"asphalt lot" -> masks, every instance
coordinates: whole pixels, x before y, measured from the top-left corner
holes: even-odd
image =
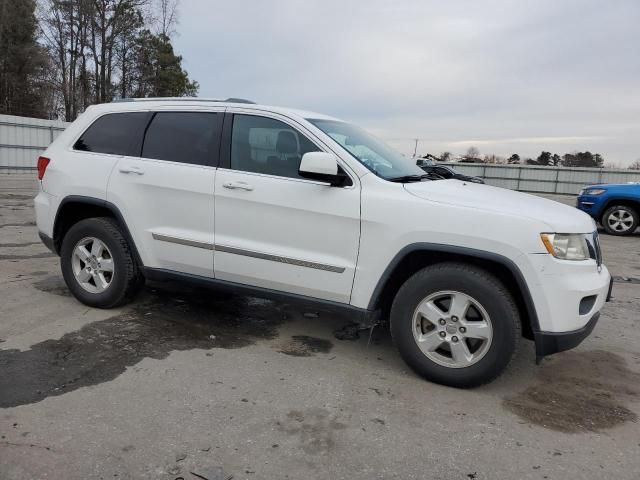
[[[640,233],[630,238],[601,237],[605,262],[617,280],[614,287],[615,300],[607,305],[593,335],[577,349],[546,359],[540,367],[534,365],[533,344],[525,341],[509,371],[492,384],[468,392],[425,383],[408,370],[395,351],[386,330],[374,330],[369,346],[366,333],[357,340],[338,340],[333,332],[348,324],[350,319],[252,298],[180,290],[162,285],[150,285],[130,307],[108,311],[88,308],[69,296],[59,271],[58,261],[38,240],[31,201],[36,189],[32,175],[0,175],[0,479],[177,479],[219,478],[219,468],[236,479],[521,479],[640,478],[640,292]],[[572,204],[571,196],[556,198]]]

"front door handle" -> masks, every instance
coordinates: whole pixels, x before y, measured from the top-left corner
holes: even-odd
[[[144,171],[140,168],[135,166],[130,166],[132,167],[122,167],[118,170],[122,173],[128,174],[131,173],[139,175],[143,175]]]
[[[222,184],[224,188],[233,189],[240,189],[248,191],[252,191],[253,190],[253,186],[245,182],[226,182]]]

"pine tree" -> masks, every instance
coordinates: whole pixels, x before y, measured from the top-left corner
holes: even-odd
[[[6,114],[35,117],[47,117],[47,87],[43,84],[47,63],[47,58],[43,49],[37,42],[37,32],[38,26],[35,14],[35,0],[0,0],[0,113]]]

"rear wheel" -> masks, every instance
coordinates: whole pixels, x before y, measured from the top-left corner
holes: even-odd
[[[637,211],[631,207],[624,205],[613,205],[604,212],[601,219],[601,223],[606,232],[612,235],[627,235],[631,234],[638,228],[639,216]]]
[[[520,336],[520,322],[517,308],[510,294],[501,282],[487,271],[473,266],[457,263],[443,263],[424,268],[408,279],[398,292],[392,306],[391,317],[392,336],[404,360],[419,374],[430,381],[456,387],[471,387],[487,383],[501,374],[512,359]]]
[[[143,285],[144,279],[132,255],[128,244],[115,221],[110,218],[102,217],[82,220],[71,227],[64,237],[61,248],[61,269],[67,286],[78,300],[92,307],[105,308],[112,308],[126,303]]]

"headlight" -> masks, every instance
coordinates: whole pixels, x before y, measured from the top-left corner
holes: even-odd
[[[605,189],[597,188],[591,189],[587,188],[582,191],[581,194],[588,195],[593,195],[595,196],[603,194],[603,193],[607,191]]]
[[[542,233],[541,236],[542,241],[548,253],[556,258],[564,260],[586,260],[591,258],[587,240],[587,234],[571,234],[549,233]]]

